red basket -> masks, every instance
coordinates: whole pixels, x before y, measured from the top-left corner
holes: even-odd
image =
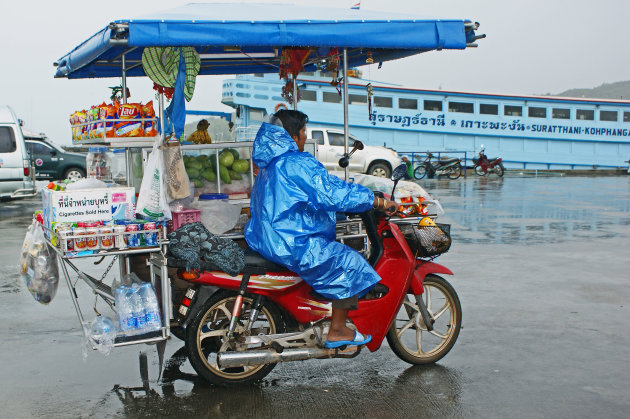
[[[168,231],[171,232],[177,230],[181,226],[185,224],[192,223],[200,221],[200,210],[196,209],[186,209],[179,211],[172,211],[172,221],[169,221],[168,226]]]

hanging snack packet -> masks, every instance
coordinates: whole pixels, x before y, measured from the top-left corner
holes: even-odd
[[[95,108],[98,113],[96,121],[98,122],[94,126],[93,134],[93,138],[99,139],[101,138],[105,138],[105,122],[104,122],[107,118],[107,105],[103,102],[102,104]]]
[[[88,139],[88,126],[86,125],[81,125],[79,128],[78,139],[82,140],[83,139]],[[87,112],[84,110],[82,110],[77,112],[77,122],[78,124],[82,124],[87,122]]]
[[[144,121],[144,135],[148,137],[157,136],[157,131],[155,121]],[[151,118],[155,118],[155,112],[153,106],[153,102],[152,100],[146,104],[142,107],[143,113],[143,118],[147,119]]]
[[[117,108],[116,104],[110,104],[106,106],[106,120],[112,120],[117,119]],[[105,122],[105,135],[107,138],[111,138],[115,137],[114,121],[110,122]]]
[[[96,130],[97,130],[97,122],[99,118],[99,107],[97,106],[92,106],[89,111],[88,113],[88,117],[89,121],[92,121],[93,123],[89,125],[89,136],[91,139],[98,138]]]
[[[123,121],[116,122],[115,127],[115,137],[140,137],[144,136],[144,130],[142,121],[140,120],[142,115],[142,105],[138,103],[133,103],[131,104],[120,104],[118,111],[118,119]]]
[[[80,138],[79,133],[80,135],[80,128],[75,126],[78,122],[77,112],[75,110],[70,116],[69,120],[71,127],[72,136],[72,140],[79,140]]]

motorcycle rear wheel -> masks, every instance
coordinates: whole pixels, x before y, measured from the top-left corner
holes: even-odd
[[[447,175],[449,179],[457,179],[461,176],[462,170],[461,164],[450,166],[447,172]]]
[[[481,166],[475,166],[474,169],[475,174],[479,176],[485,176],[485,174],[486,174]]]
[[[414,173],[414,178],[418,180],[423,178],[425,177],[427,173],[425,165],[421,165],[416,167],[413,173]]]
[[[457,339],[461,327],[462,317],[461,305],[455,289],[444,278],[429,273],[424,281],[424,291],[422,298],[431,317],[435,320],[432,332],[427,329],[414,295],[408,293],[403,303],[387,334],[387,340],[392,351],[401,359],[412,364],[427,364],[434,363],[442,358],[451,350]]]
[[[211,296],[203,305],[186,329],[186,338],[185,342],[191,364],[197,373],[206,380],[217,385],[243,384],[259,381],[271,372],[276,364],[266,364],[233,368],[220,368],[217,363],[217,354],[221,351],[232,351],[226,337],[236,296],[234,292],[221,291]],[[271,334],[284,332],[284,328],[281,314],[271,302],[265,301],[260,310],[258,317],[249,332],[245,332],[245,326],[250,318],[253,299],[247,295],[244,299],[244,306],[235,331],[245,335]],[[246,348],[241,348],[237,350],[258,349],[267,349],[266,345],[250,346]]]

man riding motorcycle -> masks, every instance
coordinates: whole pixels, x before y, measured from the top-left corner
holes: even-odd
[[[269,123],[263,123],[254,142],[252,159],[260,170],[252,191],[251,204],[251,218],[245,229],[245,238],[249,246],[267,259],[285,266],[297,274],[319,294],[332,300],[332,311],[331,324],[325,343],[326,348],[334,348],[346,345],[362,345],[370,342],[372,336],[365,336],[346,327],[347,312],[357,308],[357,300],[381,280],[379,276],[359,252],[335,241],[336,212],[364,212],[374,207],[392,216],[398,208],[396,203],[374,195],[370,190],[361,185],[347,183],[334,176],[329,175],[324,166],[310,154],[303,151],[306,138],[306,124],[309,118],[302,112],[290,110],[281,110],[274,115]]]

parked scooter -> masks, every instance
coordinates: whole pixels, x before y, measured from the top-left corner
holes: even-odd
[[[213,383],[221,385],[252,382],[266,377],[278,362],[299,361],[315,358],[354,358],[360,353],[362,346],[344,346],[333,349],[324,348],[324,344],[330,323],[331,301],[318,294],[296,274],[248,249],[246,253],[246,266],[239,276],[233,277],[218,271],[193,274],[179,270],[179,276],[191,283],[179,309],[181,323],[185,326],[185,342],[191,364],[200,376]],[[417,219],[390,217],[372,210],[359,215],[364,225],[370,243],[368,260],[382,279],[370,292],[359,300],[358,309],[349,312],[349,326],[373,337],[366,346],[371,351],[377,351],[386,337],[390,347],[398,357],[412,364],[434,363],[446,355],[454,345],[460,331],[462,316],[460,302],[454,288],[438,274],[453,275],[448,268],[433,262],[432,258],[448,250],[451,242],[448,225],[436,224],[428,217],[419,224]],[[393,173],[394,189],[407,170],[402,164]]]
[[[431,159],[435,157],[432,153],[427,152],[427,159],[419,164],[414,170],[414,179],[421,179],[425,177],[432,178],[436,176],[447,176],[451,179],[456,179],[460,177],[462,173],[461,159],[457,158],[453,158],[444,160],[436,160],[432,162]]]
[[[504,167],[502,164],[502,158],[497,158],[489,159],[485,154],[485,150],[483,145],[481,145],[481,150],[480,150],[478,158],[473,158],[474,168],[475,173],[480,176],[484,176],[488,174],[496,173],[499,177],[503,176],[504,172]]]

